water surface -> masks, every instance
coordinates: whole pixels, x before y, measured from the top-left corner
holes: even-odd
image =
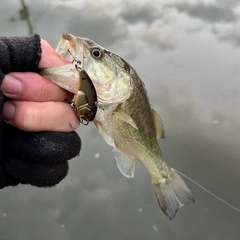
[[[30,17],[23,10],[22,2],[17,0],[1,1],[0,18],[0,34],[8,36],[28,34],[32,31],[38,33],[52,45],[56,46],[63,32],[90,38],[108,49],[117,53],[126,59],[137,71],[145,83],[152,105],[162,118],[165,126],[166,139],[158,140],[166,160],[172,166],[239,208],[240,204],[239,184],[240,180],[239,120],[240,86],[239,78],[240,72],[239,64],[240,60],[240,36],[239,27],[240,5],[238,1],[220,0],[218,2],[209,0],[194,1],[190,4],[183,0],[143,1],[114,1],[106,0],[70,1],[24,0]],[[141,165],[137,163],[135,179],[127,179],[118,172],[112,150],[102,139],[94,127],[95,126],[81,126],[77,130],[83,141],[81,156],[71,160],[69,174],[58,186],[50,189],[40,189],[25,185],[1,190],[0,199],[0,239],[34,240],[51,239],[65,240],[84,239],[110,239],[153,240],[166,239],[223,240],[227,239],[236,240],[240,238],[240,213],[231,209],[209,195],[187,180],[186,181],[197,202],[181,209],[173,221],[169,221],[159,208],[153,192],[148,174]]]

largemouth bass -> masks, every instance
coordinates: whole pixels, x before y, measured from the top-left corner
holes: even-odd
[[[114,150],[118,168],[123,175],[129,178],[134,177],[135,161],[139,160],[147,170],[151,176],[152,183],[159,205],[165,214],[170,220],[174,217],[179,208],[186,204],[194,201],[192,194],[180,176],[165,162],[156,138],[164,138],[164,131],[162,121],[155,111],[151,108],[146,90],[142,81],[134,69],[123,59],[119,56],[105,49],[90,39],[80,37],[76,37],[70,34],[63,34],[56,50],[62,57],[73,61],[69,66],[49,68],[44,70],[41,74],[45,77],[69,91],[69,85],[73,92],[78,90],[77,80],[73,76],[67,75],[68,71],[77,71],[74,62],[78,63],[81,70],[84,69],[92,81],[97,93],[97,113],[93,121],[97,129],[103,138]]]

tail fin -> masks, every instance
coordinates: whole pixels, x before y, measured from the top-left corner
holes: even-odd
[[[168,179],[160,179],[158,183],[157,184],[154,180],[153,185],[153,186],[159,205],[164,213],[170,220],[173,219],[177,212],[179,208],[191,202],[194,202],[194,199],[190,191],[187,187],[183,180],[181,178],[175,171],[174,169],[171,169],[171,177]]]

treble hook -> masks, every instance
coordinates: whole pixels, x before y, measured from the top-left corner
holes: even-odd
[[[86,126],[89,124],[89,121],[86,117],[86,120],[83,120],[82,118],[78,119],[81,121],[79,122]]]
[[[86,126],[88,125],[90,121],[89,120],[85,115],[79,116],[79,114],[78,114],[76,106],[72,100],[71,105],[76,114],[77,118],[79,122],[80,123],[75,127],[73,127],[71,123],[69,123],[70,127],[75,130],[76,129],[80,126],[81,123],[82,124]],[[84,120],[83,118],[84,116]]]
[[[74,64],[75,62],[75,66],[76,70],[80,71],[81,69],[81,64],[82,64],[80,60],[76,60],[76,59],[70,51],[68,48],[69,55],[70,54],[73,58],[72,63]]]
[[[80,116],[78,115],[76,107],[73,101],[71,101],[71,105],[72,107],[75,112],[77,118],[79,122],[79,123],[76,127],[72,126],[71,122],[69,122],[70,127],[75,130],[76,129],[80,126],[81,120]]]

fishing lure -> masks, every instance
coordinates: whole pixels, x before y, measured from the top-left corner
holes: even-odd
[[[77,70],[79,71],[79,76],[80,86],[78,91],[76,95],[75,95],[71,105],[74,109],[78,117],[80,122],[84,125],[88,125],[90,123],[89,122],[93,121],[96,115],[97,111],[97,96],[96,91],[91,80],[89,76],[84,69],[82,69],[78,68],[75,64]],[[77,60],[72,60],[75,61]]]

